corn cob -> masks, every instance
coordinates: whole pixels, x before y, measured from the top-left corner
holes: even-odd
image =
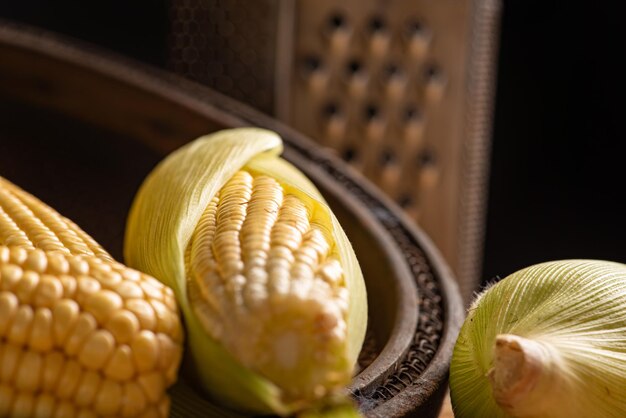
[[[315,187],[295,168],[277,156],[281,149],[280,138],[268,131],[247,128],[220,132],[193,142],[170,156],[155,169],[142,186],[131,210],[126,232],[125,257],[129,265],[150,273],[174,289],[186,320],[190,354],[204,389],[215,399],[232,408],[249,412],[287,414],[322,404],[337,394],[350,381],[363,340],[367,318],[364,282],[352,248],[336,219]]]
[[[113,261],[112,257],[91,237],[70,220],[64,217],[35,197],[0,176],[0,244],[11,246],[17,246],[27,249],[39,248],[45,251],[53,251],[68,255],[72,254],[76,255],[95,256],[106,261]]]
[[[151,277],[117,263],[91,238],[73,223],[8,181],[0,178],[0,416],[29,417],[63,417],[134,416],[167,417],[169,410],[169,400],[165,391],[176,379],[181,355],[182,331],[173,292]]]

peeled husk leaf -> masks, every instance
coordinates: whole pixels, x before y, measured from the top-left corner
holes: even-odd
[[[150,174],[140,189],[130,212],[125,239],[125,259],[128,264],[149,273],[174,289],[186,322],[189,358],[204,390],[221,403],[234,409],[257,413],[274,413],[285,415],[307,407],[308,400],[286,402],[281,393],[281,389],[263,377],[244,367],[205,331],[188,302],[186,282],[184,253],[200,217],[210,201],[228,180],[241,168],[275,177],[291,194],[300,194],[309,205],[309,212],[327,220],[328,232],[337,244],[347,286],[351,296],[347,319],[348,337],[346,356],[351,364],[355,365],[364,337],[367,318],[366,298],[363,277],[348,239],[321,195],[305,176],[278,156],[282,150],[282,141],[273,132],[252,128],[241,128],[223,131],[198,139],[170,155]],[[221,411],[213,416],[228,416],[228,412]]]
[[[626,416],[626,296],[626,265],[611,262],[591,260],[566,260],[539,264],[514,273],[482,293],[472,305],[456,343],[451,364],[450,382],[452,402],[456,418],[507,417],[563,418],[568,417],[597,418],[616,418]]]

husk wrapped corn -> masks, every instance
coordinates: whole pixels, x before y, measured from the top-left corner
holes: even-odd
[[[280,138],[271,132],[250,127],[220,132],[197,140],[172,154],[153,171],[143,184],[132,207],[126,232],[125,257],[129,265],[153,275],[174,289],[186,321],[191,360],[203,387],[216,400],[238,410],[260,413],[287,414],[326,402],[342,390],[351,378],[363,340],[367,321],[365,288],[361,272],[349,241],[317,189],[296,169],[278,156],[282,148]]]

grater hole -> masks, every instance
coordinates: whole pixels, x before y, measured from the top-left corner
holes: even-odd
[[[419,20],[411,20],[407,23],[406,28],[408,37],[413,37],[424,36],[425,34],[425,30],[422,24]]]
[[[387,77],[391,78],[400,74],[400,70],[397,65],[393,64],[388,64],[385,68],[385,74],[387,74]]]
[[[417,163],[420,168],[425,168],[434,167],[436,163],[436,159],[433,152],[432,151],[428,149],[424,149],[418,154],[417,159]]]
[[[407,193],[405,193],[400,196],[397,201],[400,206],[404,209],[406,209],[414,205],[414,200],[413,196]]]
[[[345,148],[341,155],[344,161],[349,162],[353,162],[357,160],[358,158],[358,152],[355,148],[351,147]]]
[[[385,21],[380,17],[379,16],[375,16],[370,19],[368,26],[370,32],[375,34],[385,32],[387,28]]]
[[[330,102],[325,105],[323,109],[323,114],[325,118],[329,119],[340,116],[340,111],[339,107],[336,103],[332,102]]]
[[[328,26],[331,30],[336,31],[344,29],[347,27],[347,21],[343,14],[339,13],[334,13],[329,17],[328,22]]]
[[[414,123],[422,119],[422,115],[418,108],[414,106],[409,106],[404,110],[403,114],[403,118],[406,124],[407,123]]]
[[[360,61],[356,60],[352,60],[346,65],[346,70],[349,76],[354,76],[358,75],[363,72],[363,66]]]
[[[366,120],[369,121],[373,121],[379,118],[380,116],[380,112],[379,107],[373,104],[369,104],[365,109],[364,114]]]
[[[389,78],[399,77],[401,74],[400,68],[395,64],[391,63],[385,66],[385,75]]]
[[[306,73],[312,73],[321,69],[322,65],[320,58],[316,56],[311,55],[306,57],[305,57],[303,61],[303,69],[304,69]]]
[[[396,161],[396,157],[395,155],[391,149],[386,149],[381,152],[381,153],[379,157],[379,162],[381,166],[386,167],[393,165]]]
[[[436,82],[441,80],[443,76],[443,75],[440,69],[436,65],[432,64],[431,64],[426,67],[425,72],[425,76],[428,81],[432,82]]]

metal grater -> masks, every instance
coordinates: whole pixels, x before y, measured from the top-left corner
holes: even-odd
[[[495,57],[500,0],[390,0],[298,1],[276,0],[171,0],[170,66],[172,70],[258,108],[297,128],[337,154],[379,186],[428,232],[457,274],[464,298],[468,302],[479,284],[485,219]]]

